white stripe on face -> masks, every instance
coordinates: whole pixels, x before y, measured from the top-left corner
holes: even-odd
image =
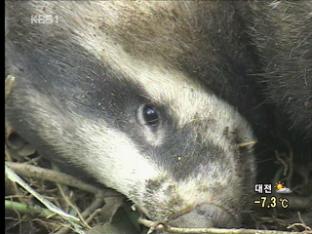
[[[145,186],[145,181],[152,178],[154,178],[161,173],[160,172],[157,165],[146,156],[140,152],[130,138],[124,133],[116,129],[105,126],[105,122],[99,124],[98,120],[94,123],[90,122],[90,120],[79,119],[79,124],[84,127],[78,128],[80,136],[87,136],[84,140],[88,148],[88,155],[85,155],[84,161],[86,162],[86,165],[93,165],[92,173],[102,182],[115,189],[128,196],[135,186],[139,193],[143,193]]]
[[[26,113],[32,121],[30,124],[36,127],[41,138],[53,146],[54,152],[58,153],[70,163],[77,166],[84,168],[101,182],[128,196],[134,187],[139,194],[143,194],[145,187],[146,180],[153,179],[162,173],[158,166],[148,156],[141,153],[134,142],[124,133],[109,126],[104,119],[97,119],[96,121],[74,113],[69,110],[63,116],[58,110],[54,108],[58,100],[54,100],[50,97],[43,94],[37,94],[33,89],[30,95],[26,95],[21,104],[30,103],[35,107],[35,111]]]

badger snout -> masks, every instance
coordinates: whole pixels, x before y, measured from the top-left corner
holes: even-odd
[[[198,205],[192,210],[190,212],[183,215],[173,220],[168,222],[170,226],[171,225],[176,227],[195,228],[221,227],[228,228],[233,227],[237,227],[239,224],[239,218],[235,216],[235,214],[230,210],[224,207],[210,203],[203,203]]]

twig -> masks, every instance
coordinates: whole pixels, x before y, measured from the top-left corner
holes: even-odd
[[[94,212],[90,214],[87,220],[87,222],[91,222],[94,218],[94,217],[103,211],[103,208],[99,208],[95,210],[94,211]]]
[[[74,209],[78,216],[81,222],[82,222],[84,226],[90,229],[91,228],[86,222],[84,218],[78,208],[73,204],[71,200],[66,194],[64,190],[64,189],[68,190],[68,187],[62,185],[58,183],[56,185],[60,193],[60,194],[65,201],[67,205],[68,205],[73,209]],[[52,169],[58,171],[59,171],[59,169],[57,165],[53,163],[52,164]]]
[[[5,162],[5,164],[15,171],[17,174],[28,177],[34,178],[41,179],[58,183],[67,185],[69,186],[78,188],[78,189],[105,197],[106,196],[121,196],[118,193],[110,189],[105,189],[104,191],[93,186],[85,183],[82,181],[74,177],[61,172],[57,172],[53,170],[48,169],[25,164],[21,163],[9,162]]]
[[[92,213],[100,207],[101,207],[104,201],[104,199],[98,198],[94,200],[89,207],[85,209],[82,213],[82,216],[85,218],[87,218],[86,222],[88,223],[92,220],[90,216],[92,215]]]
[[[285,161],[285,160],[282,159],[279,154],[278,151],[274,150],[276,151],[274,151],[276,159],[279,161],[283,168],[283,176],[285,177],[287,174],[288,169],[288,165]]]
[[[23,203],[5,200],[5,209],[10,210],[11,210],[22,213],[26,213],[31,215],[35,215],[48,219],[56,215],[55,213],[47,209],[39,207],[33,207]]]
[[[235,229],[213,228],[183,228],[173,227],[169,225],[158,222],[154,222],[146,219],[140,218],[138,220],[139,223],[151,228],[154,230],[165,231],[171,233],[187,233],[192,234],[190,233],[207,234],[303,234],[300,232],[290,232],[286,231],[268,230],[245,229]]]
[[[72,222],[80,221],[77,218],[67,213],[60,209],[52,203],[46,199],[36,191],[20,177],[10,168],[6,165],[5,166],[5,176],[7,176],[9,180],[10,180],[16,183],[24,189],[31,194],[46,207],[51,211],[59,215],[69,222],[74,223]]]
[[[291,229],[295,227],[299,227],[298,226],[303,228],[307,230],[308,231],[312,231],[312,229],[308,226],[303,223],[294,223],[290,225],[286,228]]]
[[[66,195],[63,190],[62,186],[59,184],[57,184],[57,186],[59,190],[61,195],[67,204],[73,209],[74,209],[83,225],[88,228],[91,228],[86,222],[84,219],[84,218],[78,209],[71,201]]]
[[[81,215],[84,219],[88,217],[91,213],[99,208],[103,203],[103,198],[98,197],[98,198],[93,201],[89,207],[84,210],[81,214]],[[65,234],[69,232],[71,227],[65,226],[55,233],[56,234]],[[86,223],[89,223],[93,217],[90,216],[86,221]]]
[[[293,229],[299,227],[303,228],[304,229],[303,233],[306,234],[312,234],[312,228],[305,224],[304,220],[302,219],[301,214],[302,213],[298,212],[298,218],[300,222],[301,223],[294,223],[288,226],[287,225],[287,229]]]

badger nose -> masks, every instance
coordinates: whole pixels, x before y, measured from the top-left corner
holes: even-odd
[[[169,224],[176,227],[195,228],[221,227],[228,228],[234,227],[238,227],[240,222],[239,221],[235,214],[233,214],[230,210],[223,208],[223,207],[208,203],[203,203],[196,206],[192,211],[181,216],[175,219],[170,221]]]

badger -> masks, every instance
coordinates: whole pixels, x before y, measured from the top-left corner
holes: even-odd
[[[77,168],[128,197],[150,219],[180,227],[237,227],[241,225],[242,215],[248,211],[256,170],[253,148],[251,142],[255,142],[257,134],[267,128],[262,96],[257,79],[249,76],[263,66],[264,62],[258,61],[269,53],[263,52],[265,31],[257,28],[258,17],[252,14],[260,10],[260,4],[267,12],[291,3],[249,3],[217,1],[35,1],[6,1],[6,73],[16,77],[14,87],[6,102],[6,118],[16,131],[44,155]],[[306,79],[306,86],[297,85],[300,104],[307,98],[309,104],[311,81]],[[286,70],[289,76],[302,66],[308,70],[307,62],[301,63],[293,59],[292,71]],[[311,20],[311,7],[302,9],[305,20]],[[306,123],[311,111],[306,109],[305,117],[298,120],[299,124]],[[298,47],[304,46],[306,52],[312,51],[306,45],[310,32]],[[272,25],[276,18],[270,13]],[[291,116],[296,117],[299,113],[291,112]],[[283,46],[284,40],[276,42]],[[287,31],[290,27],[280,28]],[[281,62],[285,70],[287,65]],[[272,76],[276,74],[265,71]],[[297,55],[295,48],[293,55]]]

